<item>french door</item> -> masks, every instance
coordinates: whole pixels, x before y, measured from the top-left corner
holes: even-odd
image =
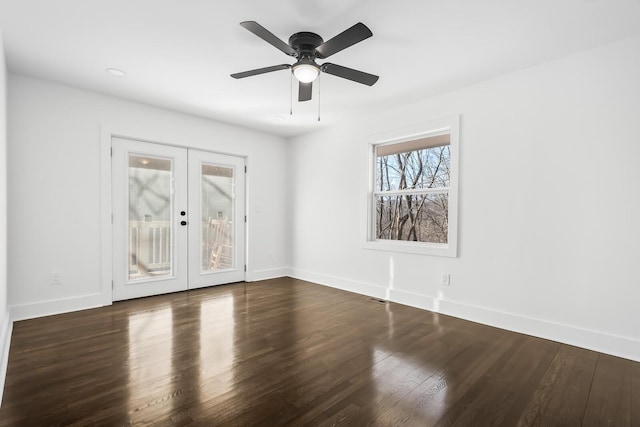
[[[112,142],[113,236],[113,300],[121,300],[235,282],[244,280],[244,185],[245,171],[243,158],[114,137]]]

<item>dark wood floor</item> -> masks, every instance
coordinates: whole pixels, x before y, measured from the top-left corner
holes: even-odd
[[[222,426],[329,425],[431,426],[472,425],[640,426],[640,363],[493,328],[396,304],[383,304],[362,296],[287,278],[247,284],[232,285],[117,303],[103,308],[19,322],[14,325],[0,424],[8,426],[73,425],[218,425]]]

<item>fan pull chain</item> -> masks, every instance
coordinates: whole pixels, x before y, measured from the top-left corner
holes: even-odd
[[[320,114],[320,93],[321,83],[320,85],[321,75],[322,74],[321,72],[318,76],[317,83],[318,81],[318,117],[317,119],[318,123],[321,119]]]
[[[292,117],[292,113],[293,95],[293,73],[290,73],[290,114]]]

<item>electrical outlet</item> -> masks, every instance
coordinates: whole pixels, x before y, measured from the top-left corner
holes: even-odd
[[[448,273],[442,273],[441,278],[441,285],[444,286],[450,286],[450,274]]]
[[[61,272],[59,271],[52,271],[51,274],[51,284],[54,285],[60,285],[61,283]]]

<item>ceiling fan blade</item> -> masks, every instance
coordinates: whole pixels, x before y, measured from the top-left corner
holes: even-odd
[[[298,97],[299,102],[307,101],[311,100],[312,96],[312,83],[307,83],[299,82],[299,99]]]
[[[374,75],[353,69],[330,63],[326,63],[322,65],[321,70],[326,73],[330,74],[356,82],[370,86],[371,86],[377,82],[379,78],[379,76]]]
[[[286,54],[291,56],[295,56],[296,52],[293,48],[273,34],[255,21],[245,21],[240,23],[240,25],[254,34],[272,45]]]
[[[368,27],[362,23],[358,23],[315,48],[319,58],[326,58],[342,50],[366,39],[372,36],[372,33]]]
[[[282,65],[277,65],[243,72],[231,74],[231,77],[238,79],[252,76],[271,72],[290,68],[292,66],[288,64],[280,64]]]

